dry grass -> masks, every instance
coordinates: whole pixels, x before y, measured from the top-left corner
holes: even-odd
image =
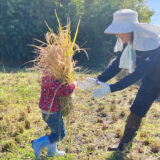
[[[45,37],[46,42],[42,42],[42,41],[36,39],[36,41],[40,42],[42,44],[39,46],[31,45],[36,48],[34,52],[39,55],[38,56],[35,60],[33,60],[35,63],[35,69],[42,70],[43,72],[47,72],[47,75],[52,76],[59,80],[62,84],[67,85],[74,81],[75,76],[75,72],[74,71],[76,62],[73,59],[75,52],[79,52],[82,50],[87,54],[85,50],[80,48],[75,42],[76,42],[76,40],[80,23],[80,20],[78,23],[76,31],[73,40],[71,39],[70,20],[67,21],[67,25],[63,27],[62,26],[59,20],[57,13],[55,12],[59,26],[57,34],[49,27],[47,23],[46,24],[49,30],[46,34]]]

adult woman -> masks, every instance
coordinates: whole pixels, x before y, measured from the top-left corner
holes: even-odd
[[[95,98],[98,98],[110,93],[124,89],[133,84],[140,79],[142,79],[142,82],[135,99],[130,109],[130,114],[129,114],[125,128],[124,134],[117,148],[108,148],[111,150],[122,150],[126,147],[123,147],[130,142],[136,134],[136,132],[139,128],[142,118],[144,117],[154,101],[160,94],[160,83],[157,82],[160,78],[160,28],[152,25],[138,22],[138,13],[130,9],[124,9],[115,12],[113,18],[112,24],[104,32],[108,34],[113,34],[117,37],[117,41],[114,49],[118,55],[112,64],[107,67],[104,72],[95,79],[93,78],[88,78],[83,81],[80,85],[81,88],[85,90],[93,87],[101,83],[102,87],[98,89],[93,91],[92,93]],[[117,74],[123,68],[128,69],[129,74],[119,81],[114,84],[108,85],[110,84],[105,83]]]

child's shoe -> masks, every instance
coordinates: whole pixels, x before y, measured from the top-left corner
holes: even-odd
[[[53,144],[48,145],[48,150],[47,155],[51,157],[57,156],[61,156],[65,155],[65,152],[63,151],[59,151],[57,148],[57,143],[53,143]]]
[[[40,137],[40,138],[33,141],[32,142],[32,146],[34,150],[35,156],[40,159],[41,158],[40,154],[41,150],[51,144],[50,143],[50,142],[47,135],[46,136]]]

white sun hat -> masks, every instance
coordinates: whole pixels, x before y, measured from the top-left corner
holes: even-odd
[[[122,33],[126,33],[133,32],[132,24],[135,23],[139,23],[138,20],[138,13],[130,9],[124,9],[116,11],[113,15],[113,19],[112,24],[107,27],[104,32],[105,33],[111,34]]]
[[[135,50],[144,51],[152,50],[158,48],[160,45],[160,28],[148,23],[139,23],[138,18],[138,14],[137,12],[130,9],[124,9],[114,12],[113,16],[113,20],[111,24],[105,29],[104,33],[109,34],[121,34],[126,33],[133,32],[134,37],[133,42],[133,46]],[[121,41],[117,40],[115,47],[117,51],[117,48],[122,48],[123,45]]]

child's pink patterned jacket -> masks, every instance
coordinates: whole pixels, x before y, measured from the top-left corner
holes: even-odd
[[[48,111],[50,106],[51,106],[51,112],[56,112],[60,111],[61,108],[60,103],[60,99],[59,101],[60,96],[67,96],[71,94],[75,88],[75,85],[73,83],[67,86],[63,85],[57,80],[54,77],[46,76],[42,78],[41,87],[41,95],[39,105],[40,109],[47,111]]]

